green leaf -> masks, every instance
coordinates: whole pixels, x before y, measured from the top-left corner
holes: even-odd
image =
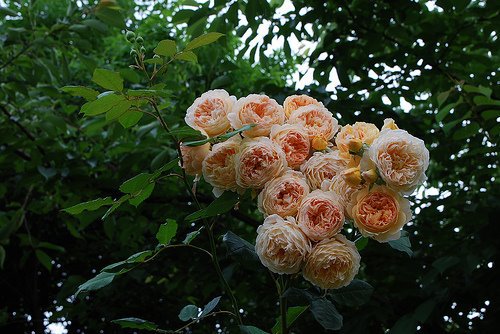
[[[196,54],[191,51],[183,51],[175,56],[175,59],[188,61],[196,63],[198,62]]]
[[[448,269],[460,263],[460,258],[459,258],[455,256],[445,256],[447,257],[442,257],[433,262],[432,265],[435,268],[441,273],[442,273]]]
[[[192,319],[196,319],[198,316],[199,310],[198,312],[198,307],[194,305],[186,305],[180,312],[178,316],[180,320],[184,321],[188,321]]]
[[[125,114],[132,105],[132,102],[128,100],[123,100],[121,101],[120,101],[112,107],[110,108],[106,114],[106,120],[108,121],[112,121],[121,117]]]
[[[125,128],[129,128],[137,124],[143,116],[143,113],[138,111],[128,110],[122,115],[118,118],[119,123]]]
[[[100,289],[110,284],[113,280],[115,276],[115,273],[101,272],[93,278],[84,283],[79,286],[77,291],[76,291],[75,295],[78,295],[79,293],[92,291]]]
[[[435,118],[437,122],[442,122],[446,116],[450,113],[451,109],[452,109],[462,101],[460,100],[454,103],[451,103],[447,105],[441,109],[439,111],[436,115]]]
[[[481,117],[486,120],[495,119],[499,118],[500,116],[500,110],[496,110],[490,109],[492,110],[486,110],[482,112],[481,113]]]
[[[290,307],[287,309],[286,320],[287,326],[290,327],[300,315],[308,309],[308,306],[293,306],[295,307]],[[281,319],[277,318],[275,324],[272,329],[272,334],[282,334],[281,327]]]
[[[354,279],[348,286],[335,290],[331,290],[330,295],[335,302],[339,304],[345,305],[351,307],[360,306],[368,302],[373,292],[373,287],[366,282],[358,279]]]
[[[7,7],[1,6],[0,7],[0,17],[11,16],[16,17],[14,16],[18,16],[18,13]]]
[[[446,101],[452,90],[449,90],[438,94],[437,96],[438,106],[439,107]]]
[[[155,183],[151,183],[146,186],[146,187],[139,191],[139,193],[133,195],[135,196],[131,198],[130,197],[129,202],[130,204],[136,207],[145,200],[150,197],[155,187]]]
[[[101,269],[101,272],[107,272],[117,274],[122,274],[130,270],[125,269],[124,271],[124,266],[132,264],[142,263],[143,262],[153,254],[153,250],[148,250],[146,251],[142,251],[134,254],[130,256],[125,260],[114,263],[107,266]]]
[[[211,84],[210,88],[213,89],[224,87],[225,87],[233,82],[232,78],[230,76],[226,75],[222,75],[214,79]]]
[[[39,242],[37,245],[38,248],[43,248],[57,251],[63,253],[65,252],[65,248],[61,246],[48,242]]]
[[[178,225],[177,224],[175,220],[171,219],[167,219],[167,222],[161,225],[156,235],[156,237],[160,244],[164,245],[168,245],[173,237],[176,235]]]
[[[208,138],[199,131],[191,128],[192,127],[186,126],[181,126],[181,127],[174,129],[171,130],[170,133],[172,135],[179,141],[194,140],[203,140]]]
[[[262,268],[260,261],[255,251],[255,246],[243,239],[232,232],[228,231],[223,237],[223,242],[228,250],[228,255],[238,258],[241,262],[246,263],[250,265],[254,268]]]
[[[220,33],[214,32],[209,32],[209,33],[199,36],[194,39],[188,43],[185,49],[186,50],[192,50],[199,47],[210,44],[216,41],[221,37],[225,35]]]
[[[179,162],[179,158],[177,158],[173,160],[164,165],[160,168],[156,170],[153,174],[153,178],[156,178],[161,175],[161,173],[168,171],[173,168],[180,165],[177,163]]]
[[[125,96],[111,93],[111,94],[102,95],[96,100],[88,102],[83,105],[81,109],[81,113],[85,114],[87,116],[94,116],[102,114],[107,112],[120,102],[125,100]]]
[[[222,142],[242,132],[250,129],[256,126],[256,124],[248,124],[238,129],[219,136],[211,138],[207,138],[203,140],[192,141],[188,142],[184,142],[183,145],[188,146],[200,146],[205,144],[209,142],[213,144],[218,142]]]
[[[154,53],[159,55],[162,56],[172,56],[177,52],[176,43],[176,42],[172,40],[167,39],[165,40],[161,40],[153,51]]]
[[[68,93],[73,96],[83,97],[84,98],[89,101],[97,100],[96,99],[99,94],[100,93],[95,90],[87,87],[81,86],[65,86],[61,88],[61,91]]]
[[[355,242],[356,247],[358,251],[360,251],[364,249],[367,246],[369,239],[370,238],[362,237],[360,239]]]
[[[92,79],[93,82],[106,89],[114,91],[123,91],[123,80],[119,73],[112,71],[104,69],[95,69]]]
[[[333,303],[325,298],[318,298],[311,301],[311,311],[314,317],[318,323],[328,330],[338,330],[342,328],[343,320],[342,315],[338,312]]]
[[[189,222],[199,220],[205,218],[216,216],[227,212],[231,210],[238,202],[238,197],[234,193],[230,192],[224,192],[221,196],[217,198],[205,208],[197,211],[189,215],[184,219]]]
[[[491,105],[500,106],[500,101],[498,100],[494,100],[485,96],[475,96],[473,100],[476,105]]]
[[[125,21],[123,16],[119,9],[119,7],[101,6],[96,6],[97,10],[95,11],[95,15],[102,21],[108,25],[120,28],[125,28]]]
[[[104,220],[120,206],[131,197],[130,194],[127,194],[123,196],[118,200],[113,202],[113,204],[107,211],[103,216],[101,219]]]
[[[4,264],[6,256],[6,252],[3,246],[1,244],[0,247],[0,269],[3,269],[4,268]]]
[[[418,306],[414,313],[413,317],[419,321],[423,323],[425,323],[433,311],[436,305],[436,301],[433,299],[429,299],[423,303]]]
[[[467,85],[463,85],[462,87],[464,90],[465,91],[469,93],[476,93],[484,95],[490,98],[492,93],[492,89],[487,87],[481,86],[476,87],[476,86]]]
[[[123,328],[142,329],[147,330],[154,331],[159,327],[155,323],[138,318],[130,317],[128,318],[124,318],[113,320],[110,322],[120,325],[122,329]]]
[[[196,231],[195,231],[188,233],[183,241],[183,244],[190,244],[200,233],[200,231],[198,230]]]
[[[139,192],[151,183],[152,175],[148,173],[141,173],[126,181],[122,184],[119,188],[120,191],[127,194],[133,194]]]
[[[155,58],[152,58],[144,60],[145,63],[150,64],[162,65],[164,62],[163,58],[159,58],[158,56],[158,58],[154,57]]]
[[[41,250],[37,249],[36,251],[35,249],[35,254],[40,263],[50,272],[52,268],[52,260],[50,256],[48,254]]]
[[[402,230],[400,239],[394,240],[389,241],[388,244],[393,248],[402,252],[403,252],[407,253],[410,257],[413,255],[413,251],[411,249],[411,244],[408,236],[408,232]]]
[[[480,126],[477,122],[473,122],[459,129],[453,134],[452,139],[457,140],[462,140],[473,136],[479,133]]]
[[[268,334],[268,333],[254,326],[250,326],[240,325],[239,327],[242,334]]]
[[[37,169],[40,173],[46,180],[50,180],[49,179],[57,174],[57,172],[54,168],[41,166],[37,166]]]
[[[220,300],[221,296],[217,296],[219,297],[216,297],[204,306],[202,312],[199,317],[202,318],[206,316],[211,313],[214,308],[216,307]]]
[[[414,318],[409,314],[407,314],[400,318],[391,329],[390,328],[389,334],[411,334],[416,332],[417,325],[418,323],[416,319]]]
[[[112,205],[114,201],[111,197],[108,197],[104,198],[99,198],[91,201],[80,203],[71,207],[61,210],[68,213],[72,215],[76,215],[79,214],[85,210],[92,211],[94,211],[98,209],[103,206]]]

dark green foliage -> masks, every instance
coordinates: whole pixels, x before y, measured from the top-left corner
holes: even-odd
[[[278,17],[275,12],[284,1],[247,0],[198,3],[191,1],[156,1],[150,7],[130,1],[83,1],[81,8],[73,1],[8,1],[0,10],[0,277],[1,287],[0,330],[7,333],[44,332],[45,323],[65,323],[69,332],[118,333],[131,329],[179,328],[187,324],[176,316],[187,305],[205,305],[206,314],[190,313],[184,319],[205,318],[190,328],[196,333],[213,333],[216,323],[229,333],[269,333],[275,324],[278,308],[274,282],[259,262],[251,243],[263,218],[257,212],[250,194],[214,200],[210,188],[201,180],[196,189],[203,209],[198,211],[181,181],[173,175],[180,173],[174,143],[206,140],[200,133],[186,128],[183,119],[187,108],[202,92],[221,87],[238,97],[261,91],[282,102],[286,96],[296,93],[292,76],[297,64],[308,63],[314,70],[314,81],[301,90],[326,104],[342,124],[365,121],[381,126],[385,116],[394,118],[398,126],[425,140],[431,154],[427,188],[412,203],[415,216],[402,239],[383,245],[363,238],[357,243],[363,259],[358,281],[345,288],[325,294],[312,288],[299,277],[290,280],[295,289],[288,291],[289,308],[309,306],[294,323],[291,330],[297,333],[321,333],[326,328],[339,328],[342,321],[344,333],[413,333],[419,325],[421,333],[495,333],[500,317],[498,198],[498,150],[500,103],[498,30],[500,2],[435,0],[433,7],[423,1],[398,0],[392,1],[293,1],[294,7]],[[231,309],[230,301],[222,291],[209,256],[188,247],[169,247],[174,242],[209,248],[201,217],[213,223],[222,270],[242,308],[244,327],[239,328],[230,315],[213,313]],[[148,85],[141,72],[129,67],[144,47],[147,66],[160,68],[171,61]],[[162,100],[159,108],[171,129],[171,136],[163,132],[156,119],[140,111],[152,111],[147,104],[152,95]],[[295,53],[295,38],[314,43],[308,52]],[[264,19],[271,23],[267,33],[251,43]],[[264,53],[274,38],[284,41],[282,49]],[[331,89],[330,73],[335,70],[341,83]],[[242,25],[239,15],[245,15],[248,25]],[[238,210],[230,210],[238,200]],[[239,37],[249,35],[245,43]]]

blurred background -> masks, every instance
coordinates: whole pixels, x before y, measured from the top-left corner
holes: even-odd
[[[251,93],[265,93],[282,103],[287,95],[305,93],[323,102],[342,125],[362,120],[381,126],[385,117],[393,117],[399,127],[424,140],[432,156],[427,181],[412,200],[415,217],[407,227],[413,251],[412,257],[371,240],[361,252],[362,266],[359,276],[375,288],[368,303],[336,306],[344,318],[343,333],[497,333],[500,317],[498,144],[500,129],[499,42],[500,2],[471,0],[309,1],[271,0],[159,1],[119,0],[83,1],[49,0],[16,1],[0,0],[0,331],[4,333],[124,333],[110,320],[132,316],[153,321],[163,328],[178,328],[184,324],[176,316],[185,304],[203,305],[222,293],[211,263],[191,250],[179,249],[163,252],[156,260],[116,278],[113,283],[96,292],[74,296],[77,287],[107,265],[156,246],[155,233],[167,217],[179,221],[178,240],[199,227],[181,221],[195,209],[178,179],[163,179],[149,198],[137,208],[127,204],[103,221],[104,208],[72,217],[60,209],[98,197],[119,196],[118,185],[140,172],[153,170],[176,157],[174,145],[152,118],[143,117],[137,126],[125,131],[118,123],[107,123],[104,117],[84,118],[78,112],[84,100],[60,91],[64,85],[90,85],[95,67],[120,71],[128,87],[140,89],[146,81],[128,66],[134,62],[124,32],[130,30],[143,37],[145,50],[149,55],[161,39],[174,39],[180,45],[209,30],[226,34],[214,44],[196,50],[199,62],[175,62],[163,79],[167,123],[182,126],[185,112],[197,96],[210,89],[222,88],[239,98]],[[274,283],[262,268],[233,260],[218,237],[217,244],[223,270],[239,301],[244,322],[267,330],[274,325],[278,310]],[[262,217],[251,200],[224,216],[215,224],[216,237],[230,230],[253,243]],[[191,328],[192,333],[239,332],[228,318],[212,317]],[[292,327],[292,333],[318,333],[327,332],[307,313]],[[202,182],[197,190],[203,203],[212,202],[211,188]],[[203,233],[194,242],[205,248],[209,242]],[[219,307],[231,308],[224,296]]]

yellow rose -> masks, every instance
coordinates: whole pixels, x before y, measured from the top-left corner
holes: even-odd
[[[196,146],[192,147],[183,145],[180,146],[182,157],[182,163],[183,161],[182,167],[188,175],[198,175],[202,173],[202,163],[205,158],[210,150],[210,143],[205,144],[200,146]]]
[[[357,148],[357,150],[351,150],[355,152],[359,151],[360,147],[358,141],[362,144],[370,145],[379,135],[379,130],[374,124],[370,123],[361,122],[357,122],[353,125],[349,125],[343,126],[339,132],[336,136],[335,141],[338,149],[343,153],[348,153],[351,148]]]
[[[284,102],[284,110],[287,118],[289,118],[292,113],[299,108],[305,106],[313,104],[322,107],[324,107],[322,103],[313,98],[306,95],[293,95],[287,97]]]
[[[228,140],[214,145],[203,161],[202,166],[203,178],[214,187],[213,192],[217,197],[221,195],[223,191],[227,190],[236,191],[237,189],[236,178],[235,161],[236,155],[239,151],[241,142],[240,136],[234,136]]]
[[[309,157],[310,149],[310,142],[307,133],[303,127],[299,125],[285,124],[283,125],[274,125],[271,129],[270,138],[280,146],[285,153],[287,162],[290,168],[297,168]]]
[[[342,228],[344,224],[344,209],[339,203],[336,196],[330,192],[326,192],[318,189],[313,191],[303,199],[298,211],[297,218],[297,223],[302,230],[311,240],[316,242],[325,239],[327,239],[337,234]]]
[[[228,131],[231,128],[227,115],[231,111],[236,100],[235,96],[230,96],[224,89],[217,89],[215,90],[211,90],[204,93],[194,101],[194,102],[187,110],[185,121],[189,126],[200,131],[210,137],[221,135]]]
[[[285,154],[281,148],[267,137],[257,137],[255,138],[247,138],[242,141],[240,151],[237,155],[235,167],[236,169],[236,181],[239,186],[243,188],[249,188],[260,189],[270,180],[280,176],[284,171],[287,165]]]
[[[311,158],[301,165],[300,169],[306,177],[311,190],[320,188],[323,181],[325,180],[332,179],[336,175],[342,172],[347,166],[348,160],[340,156],[338,151],[336,150],[328,153],[315,152]]]
[[[412,215],[410,207],[409,201],[388,187],[376,185],[370,191],[367,187],[353,194],[351,202],[348,209],[350,212],[355,225],[363,236],[372,238],[380,242],[384,242],[399,239],[401,234],[401,228],[410,221]]]
[[[291,216],[295,216],[303,198],[309,193],[309,187],[304,176],[301,172],[289,170],[283,175],[268,182],[258,196],[258,207],[261,212],[267,215],[277,214],[283,217]]]
[[[275,214],[267,217],[262,225],[257,228],[257,234],[255,250],[262,264],[274,273],[283,274],[293,274],[300,271],[306,257],[312,248],[310,242],[293,220],[286,220]]]
[[[276,124],[280,125],[285,122],[285,114],[282,106],[281,106],[274,100],[265,95],[250,94],[247,97],[241,98],[235,103],[232,110],[227,116],[232,127],[236,129],[249,124],[257,124],[253,128],[242,133],[244,137],[248,137],[269,136],[272,126]]]
[[[407,195],[412,193],[418,185],[423,183],[426,179],[425,173],[429,164],[429,152],[422,140],[411,135],[407,132],[403,130],[392,130],[386,129],[381,132],[379,137],[371,144],[366,156],[377,168],[381,177],[390,187]],[[370,164],[362,163],[362,168],[364,164],[369,168]]]
[[[349,285],[359,271],[361,258],[356,248],[354,243],[348,240],[342,234],[338,234],[332,238],[323,240],[314,246],[306,261],[303,271],[304,278],[313,284],[323,289],[337,289]]]
[[[322,106],[312,104],[298,108],[292,112],[288,121],[289,124],[299,124],[303,126],[308,133],[310,141],[316,137],[320,137],[328,141],[332,139],[339,128],[338,121],[333,117],[332,113]]]

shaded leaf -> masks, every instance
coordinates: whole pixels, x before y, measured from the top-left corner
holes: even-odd
[[[116,274],[107,272],[102,272],[98,274],[98,275],[84,283],[79,286],[77,291],[75,295],[78,295],[79,293],[92,291],[100,289],[110,284],[113,280]]]
[[[287,309],[286,318],[286,323],[289,328],[301,314],[307,310],[309,306],[293,306],[295,307],[290,307]],[[280,317],[278,317],[275,324],[272,329],[272,334],[282,334],[281,327],[281,321]]]
[[[338,312],[333,303],[325,298],[316,298],[311,303],[311,311],[316,321],[326,329],[331,330],[338,330],[342,327],[343,319],[342,315]]]
[[[239,327],[242,334],[268,334],[268,333],[254,326],[250,326],[240,325]]]
[[[75,215],[79,214],[85,210],[92,211],[94,211],[98,209],[103,206],[110,205],[112,205],[114,201],[111,197],[108,197],[104,198],[99,198],[91,201],[80,203],[71,207],[61,210],[70,214]]]
[[[191,51],[183,51],[175,56],[175,59],[188,61],[192,62],[197,63],[197,56]]]
[[[368,302],[373,292],[373,287],[366,282],[358,279],[355,279],[347,286],[339,289],[331,290],[330,294],[329,294],[336,303],[352,307],[362,305]]]
[[[104,88],[109,90],[116,91],[123,91],[123,80],[119,73],[112,71],[104,69],[95,69],[93,74],[92,81]]]
[[[50,256],[48,254],[41,250],[37,249],[36,251],[35,249],[35,254],[40,263],[49,271],[51,271],[52,267],[52,260]]]
[[[184,219],[189,222],[190,222],[202,219],[204,218],[216,216],[230,211],[239,200],[235,194],[231,192],[224,192],[221,196],[217,198],[212,202],[205,208],[197,211],[189,215]]]
[[[256,266],[255,268],[262,268],[260,261],[255,251],[255,246],[243,239],[238,236],[229,230],[223,237],[223,242],[227,248],[229,256],[233,256],[237,258],[242,262]]]
[[[216,307],[219,302],[221,297],[219,296],[217,297],[216,297],[208,303],[205,306],[202,311],[202,312],[199,317],[201,318],[208,315]]]
[[[178,316],[180,320],[184,321],[188,321],[192,319],[196,319],[198,315],[199,311],[198,312],[198,307],[194,305],[186,305],[180,312]]]
[[[155,323],[138,318],[131,317],[129,318],[124,318],[113,320],[111,322],[119,325],[123,328],[141,329],[155,331],[158,327]]]
[[[161,225],[156,235],[156,237],[160,244],[164,245],[168,245],[173,237],[176,235],[178,225],[177,224],[175,220],[171,219],[167,219],[167,222]]]
[[[406,231],[402,231],[400,239],[394,240],[389,241],[388,244],[393,248],[402,252],[403,252],[407,253],[410,257],[413,255],[413,251],[411,249],[411,244],[409,239],[408,234]]]
[[[61,90],[74,96],[82,97],[89,101],[92,101],[96,99],[99,94],[100,93],[95,90],[87,87],[81,86],[65,86],[61,88]]]

